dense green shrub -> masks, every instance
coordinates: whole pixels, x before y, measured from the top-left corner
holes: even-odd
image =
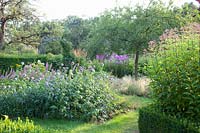
[[[0,119],[0,132],[3,133],[41,133],[45,131],[40,127],[39,126],[35,126],[33,122],[27,118],[26,117],[26,121],[22,121],[19,117],[18,119],[13,121],[8,118],[7,117],[8,116],[4,116],[6,117],[3,121],[3,119]]]
[[[160,110],[159,111],[159,107],[153,106],[147,106],[149,107],[145,107],[139,110],[139,122],[138,120],[139,125],[139,129],[140,133],[199,133],[200,131],[200,127],[197,127],[199,126],[194,123],[189,122],[191,121],[178,119],[175,117],[170,116]]]
[[[44,55],[31,54],[17,55],[0,54],[0,69],[1,71],[5,71],[11,68],[14,68],[15,69],[19,67],[23,64],[29,64],[35,62],[37,62],[39,60],[42,62],[49,62],[47,63],[52,64],[53,68],[59,68],[60,66],[63,62],[63,56],[61,55],[54,55],[50,54]]]
[[[133,63],[130,61],[129,57],[130,56],[126,54],[122,55],[119,55],[115,53],[112,53],[112,55],[106,54],[100,54],[96,55],[96,58],[99,62],[104,64],[103,70],[107,72],[109,72],[113,74],[113,75],[118,77],[122,77],[126,75],[132,75],[133,69],[132,71],[133,67]]]
[[[178,39],[170,39],[166,40],[164,44],[159,47],[159,51],[155,54],[154,58],[149,62],[150,65],[148,69],[149,74],[152,81],[151,86],[153,89],[153,94],[157,100],[157,104],[161,106],[163,111],[172,115],[176,115],[176,117],[184,117],[200,123],[200,91],[199,84],[200,74],[199,53],[200,49],[199,45],[200,41],[199,38],[199,34],[194,34],[196,33],[191,34],[186,32],[181,35]]]
[[[111,72],[114,76],[116,76],[120,78],[127,75],[132,75],[133,73],[133,64],[132,62],[134,61],[128,61],[128,62],[120,64],[119,64],[112,62],[105,62],[104,64],[104,68],[103,70],[107,72]]]
[[[146,55],[142,55],[139,59],[138,64],[138,71],[140,75],[144,76],[148,76],[148,74],[146,70],[146,68],[148,65],[148,61],[150,57]]]
[[[12,80],[4,79],[0,79],[0,94],[3,95],[5,94],[6,96],[6,94],[16,92],[18,90],[22,90],[26,88],[28,88],[26,81],[20,80]]]
[[[109,77],[106,73],[102,72],[95,72],[92,67],[87,68],[80,67],[72,72],[71,69],[69,74],[66,74],[64,70],[62,71],[48,71],[47,66],[46,67],[46,71],[41,71],[37,66],[38,70],[34,68],[32,64],[24,67],[21,71],[14,73],[15,77],[11,76],[10,75],[11,79],[7,78],[1,83],[0,92],[0,114],[8,115],[12,117],[16,117],[20,116],[24,117],[53,118],[81,119],[86,121],[93,120],[105,120],[110,118],[112,116],[109,114],[114,114],[116,109],[119,107],[116,105],[117,99],[114,98],[114,94],[109,90]],[[18,85],[21,84],[21,86]]]
[[[99,64],[103,64],[103,70],[110,73],[115,76],[119,78],[130,75],[134,75],[134,68],[135,70],[134,64],[134,60],[132,56],[133,55],[126,55],[128,54],[120,55],[113,53],[112,55],[102,54],[100,54],[96,55],[96,60],[92,60],[94,61],[92,62],[96,61],[95,62],[99,61]],[[146,75],[146,74],[143,68],[147,65],[147,57],[145,56],[141,56],[141,58],[139,58],[138,67],[139,65],[139,74],[142,75]],[[95,65],[97,65],[96,63]]]
[[[104,65],[103,70],[107,72],[110,72],[115,76],[120,78],[128,75],[134,75],[134,59],[132,58],[130,58],[127,62],[119,64],[112,62],[104,62]],[[143,57],[143,55],[140,59],[139,57],[138,67],[139,65],[139,71],[138,71],[140,75],[147,75],[146,70],[145,72],[144,67],[148,66],[147,65],[147,57]]]

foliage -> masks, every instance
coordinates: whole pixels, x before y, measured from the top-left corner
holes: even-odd
[[[143,55],[139,58],[138,65],[138,70],[140,78],[142,76],[148,76],[148,74],[146,70],[146,68],[148,65],[148,61],[150,58],[151,57],[143,53]]]
[[[93,57],[98,54],[110,53],[115,52],[121,54],[127,53],[135,55],[134,72],[136,80],[138,76],[138,59],[140,54],[143,49],[148,47],[148,43],[149,41],[157,38],[165,29],[175,27],[180,27],[180,25],[186,23],[190,21],[190,19],[186,19],[182,17],[180,13],[175,13],[169,4],[168,8],[161,2],[155,1],[151,1],[147,7],[147,8],[140,6],[136,6],[135,8],[129,7],[122,7],[124,8],[117,7],[110,11],[105,12],[99,19],[96,24],[91,31],[87,40],[87,45],[84,47],[87,49],[89,57]]]
[[[63,56],[61,55],[57,55],[49,54],[45,55],[31,54],[16,55],[0,54],[0,66],[1,72],[4,72],[11,69],[11,68],[16,69],[22,67],[22,63],[25,64],[29,64],[35,62],[37,62],[39,60],[42,62],[49,62],[47,63],[52,64],[54,69],[56,68],[58,69],[63,62]]]
[[[39,125],[44,129],[46,129],[50,131],[51,132],[59,133],[63,132],[76,133],[80,132],[83,133],[120,133],[124,132],[131,133],[135,131],[138,131],[138,112],[137,110],[131,110],[130,112],[126,113],[119,114],[110,120],[106,121],[102,123],[88,123],[80,121],[57,120],[53,119],[34,119],[34,122],[38,125]],[[126,96],[124,95],[122,96],[124,100],[120,100],[121,102],[125,102],[130,104],[134,109],[136,108],[137,109],[143,106],[145,106],[152,102],[151,99],[141,97],[133,96]]]
[[[29,0],[2,0],[0,3],[1,12],[0,17],[0,49],[2,50],[4,47],[5,35],[7,31],[7,23],[22,22],[24,20],[29,20],[29,21],[34,19],[35,17],[34,13],[35,9],[33,9],[33,8],[29,2]]]
[[[41,64],[33,64],[26,66],[21,70],[14,73],[14,72],[8,77],[4,78],[6,82],[1,82],[1,88],[4,91],[0,91],[0,103],[1,101],[0,110],[1,114],[5,114],[13,117],[20,116],[24,116],[42,118],[66,118],[72,120],[76,119],[89,121],[91,120],[96,121],[98,120],[103,121],[108,119],[120,108],[117,104],[117,98],[114,98],[115,94],[109,90],[109,77],[106,73],[102,72],[97,72],[91,67],[85,69],[82,67],[77,68],[73,67],[74,69],[69,71],[69,74],[65,74],[67,70],[58,71],[50,70],[48,64],[46,66],[44,70],[42,66],[38,67]]]
[[[80,48],[80,44],[86,39],[88,34],[90,30],[90,24],[91,20],[85,20],[76,16],[68,16],[64,21],[63,23],[64,27],[64,32],[62,38],[68,41],[69,42],[71,42],[73,48],[76,49]]]
[[[62,47],[62,53],[64,57],[68,57],[72,56],[72,43],[64,39],[63,38],[60,42],[60,43]]]
[[[189,22],[200,22],[199,7],[192,2],[188,3],[184,3],[180,9],[175,9],[175,12],[180,12],[180,14],[186,19],[191,21]]]
[[[4,50],[6,49],[10,49],[9,53],[13,51],[16,51],[20,53],[23,53],[25,48],[27,47],[31,47],[35,49],[37,48],[41,41],[41,33],[40,35],[41,29],[41,25],[40,21],[36,19],[37,20],[24,20],[23,22],[19,23],[8,23],[7,26],[7,31],[5,43],[6,45]],[[12,48],[14,47],[15,49]]]
[[[96,55],[96,60],[103,64],[103,70],[110,73],[115,76],[119,78],[123,78],[121,77],[129,75],[134,75],[133,68],[134,70],[134,65],[133,60],[135,59],[131,58],[131,56],[126,54],[120,55],[114,53],[110,55],[102,54],[100,54]],[[140,76],[145,75],[147,75],[146,74],[143,68],[147,65],[147,57],[143,56],[140,58],[138,63],[140,70],[139,68],[139,72]]]
[[[23,53],[24,52],[23,48],[26,47],[30,47],[30,46],[36,50],[37,50],[38,53],[43,54],[51,53],[56,54],[62,54],[62,46],[60,41],[62,40],[62,36],[64,31],[61,21],[48,21],[42,22],[38,20],[34,20],[33,22],[29,20],[27,20],[23,23],[18,23],[8,24],[7,29],[8,27],[9,32],[9,36],[6,40],[6,47],[7,49],[11,47],[16,47],[20,46],[22,48],[18,48],[17,50],[19,53]]]
[[[106,62],[105,61],[103,70],[107,72],[109,72],[113,75],[120,78],[127,75],[132,75],[133,73],[132,71],[133,67],[133,63],[129,61],[127,62],[126,62],[122,64],[117,64],[113,62]]]
[[[104,71],[112,73],[113,75],[118,77],[122,77],[126,75],[132,75],[132,71],[133,65],[130,61],[129,58],[129,56],[125,54],[124,55],[120,55],[113,53],[111,55],[101,54],[96,55],[96,60],[103,64],[103,69]]]
[[[26,88],[28,88],[26,81],[18,80],[10,80],[7,78],[14,78],[14,76],[12,77],[13,76],[7,77],[2,77],[1,75],[0,86],[1,84],[0,90],[0,94],[5,95],[9,94],[10,92],[11,94],[17,91],[18,90],[22,90]]]
[[[114,78],[110,81],[112,81],[112,86],[111,88],[117,92],[122,93],[120,94],[130,95],[134,95],[146,97],[150,95],[150,90],[148,86],[150,81],[149,80],[148,78],[144,77],[139,78],[138,80],[134,80],[133,77],[129,76],[125,76],[119,79],[120,78]]]
[[[40,23],[39,32],[40,40],[41,40],[38,48],[38,52],[41,54],[45,54],[49,53],[56,54],[63,54],[61,53],[65,52],[63,48],[64,48],[62,42],[60,41],[63,41],[62,36],[64,32],[64,27],[63,27],[61,22],[59,21],[46,21],[48,22],[44,22]]]
[[[8,118],[8,115],[7,117],[6,115],[4,120],[0,119],[0,132],[3,133],[11,133],[9,132],[16,133],[26,133],[24,132],[33,133],[40,133],[45,131],[41,128],[42,127],[36,126],[34,125],[33,121],[32,121],[27,118],[25,119],[27,120],[23,121],[19,118],[17,120],[13,120],[13,121]]]
[[[180,33],[177,39],[167,39],[157,48],[157,52],[153,58],[149,63],[148,72],[151,79],[152,80],[151,85],[153,92],[158,104],[161,106],[163,111],[169,114],[174,115],[177,117],[183,117],[200,123],[200,98],[199,93],[200,95],[199,84],[200,75],[199,58],[199,32],[193,33],[195,30],[199,30],[199,24],[194,27],[194,25],[183,27],[184,31],[180,36]]]
[[[200,129],[200,127],[194,125],[196,124],[186,120],[181,120],[175,117],[170,116],[167,114],[161,111],[158,107],[154,106],[148,106],[139,110],[139,118],[138,122],[139,126],[139,131],[142,133],[147,133],[145,132],[152,133],[161,133],[159,132],[166,133],[172,132],[175,133],[184,132],[195,133],[199,133]]]
[[[21,43],[12,43],[14,44],[10,44],[6,45],[4,49],[1,53],[11,54],[11,55],[26,54],[36,54],[39,52],[35,49],[36,48],[30,45],[26,45]]]

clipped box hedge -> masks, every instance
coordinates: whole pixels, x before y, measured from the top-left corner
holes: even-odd
[[[17,55],[0,54],[0,68],[1,72],[4,71],[5,71],[11,68],[15,69],[19,66],[20,66],[22,62],[25,64],[29,64],[35,62],[37,62],[39,60],[44,63],[49,62],[47,63],[52,64],[53,68],[55,68],[55,69],[60,67],[60,66],[63,62],[63,56],[61,55],[54,55],[50,54],[44,55],[33,54]]]
[[[138,120],[139,125],[139,129],[140,133],[200,133],[200,127],[195,123],[192,124],[192,123],[186,120],[180,120],[166,114],[162,112],[158,111],[158,109],[154,106],[148,106],[150,107],[145,107],[141,109],[140,108],[139,115],[139,122]]]

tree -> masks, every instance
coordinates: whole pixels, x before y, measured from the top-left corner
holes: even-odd
[[[22,44],[27,46],[31,46],[35,48],[37,48],[41,41],[41,35],[42,37],[41,30],[41,22],[39,21],[33,21],[25,20],[27,21],[12,23],[8,23],[7,26],[7,32],[4,39],[7,46],[8,45],[15,45]],[[44,30],[42,33],[44,34]]]
[[[0,0],[0,49],[3,49],[4,45],[4,39],[6,27],[6,25],[8,22],[17,21],[23,20],[25,18],[29,20],[33,18],[34,16],[33,14],[34,10],[30,5],[29,1],[27,0]]]
[[[40,37],[41,39],[40,44],[38,48],[38,52],[42,54],[49,53],[57,54],[61,54],[63,49],[61,43],[62,38],[64,30],[64,29],[61,22],[59,21],[46,21],[48,22],[44,22],[41,24],[40,31]]]
[[[147,9],[141,6],[137,6],[134,8],[130,7],[116,8],[110,11],[105,12],[101,17],[93,29],[90,34],[90,38],[88,38],[88,53],[92,53],[94,55],[99,53],[96,52],[107,52],[111,51],[119,53],[120,52],[134,53],[135,55],[134,61],[135,66],[134,70],[135,78],[136,80],[138,77],[138,64],[139,56],[143,50],[148,47],[148,42],[151,40],[157,39],[162,33],[165,29],[179,27],[183,24],[188,20],[182,18],[181,14],[174,12],[171,6],[166,7],[160,2],[151,1]]]
[[[90,21],[84,20],[83,19],[76,16],[70,16],[65,20],[64,21],[64,28],[65,30],[63,36],[64,39],[72,43],[72,47],[75,49],[78,49],[80,46],[81,42],[85,40],[90,30],[88,26],[89,22]]]

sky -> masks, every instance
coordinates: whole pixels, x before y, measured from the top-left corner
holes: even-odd
[[[38,10],[38,11],[40,14],[40,15],[44,16],[44,20],[61,19],[63,19],[67,17],[67,16],[74,15],[84,18],[92,17],[97,16],[101,13],[107,9],[110,9],[116,6],[126,6],[130,5],[133,6],[137,3],[144,4],[149,0],[37,0],[34,4]],[[187,2],[192,2],[196,4],[198,3],[194,0],[175,0],[175,4],[179,6],[184,3]]]

